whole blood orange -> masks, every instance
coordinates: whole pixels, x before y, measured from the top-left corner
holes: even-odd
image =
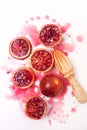
[[[61,91],[62,93],[63,88],[63,84],[61,80],[59,79],[57,75],[52,74],[48,74],[46,75],[41,79],[40,84],[40,89],[43,95],[44,94],[46,96],[51,97],[58,96],[56,95],[60,94]]]

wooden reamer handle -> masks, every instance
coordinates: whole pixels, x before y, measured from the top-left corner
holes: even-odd
[[[76,79],[74,75],[75,74],[71,75],[71,76],[67,78],[71,84],[72,86],[73,91],[75,96],[80,103],[84,103],[87,102],[87,93],[85,91],[80,85]]]

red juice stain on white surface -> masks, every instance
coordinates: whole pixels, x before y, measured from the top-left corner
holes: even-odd
[[[13,72],[14,71],[10,69],[5,73],[9,74]]]
[[[69,23],[64,24],[66,25],[61,26],[62,33],[66,33],[71,26],[71,24]]]
[[[3,65],[2,67],[1,65],[1,70],[5,71],[8,75],[9,74],[13,72],[15,70],[12,68],[10,68],[5,65]]]
[[[55,120],[59,122],[60,123],[65,123],[67,118],[69,117],[69,116],[68,112],[67,115],[64,111],[64,97],[67,92],[67,86],[69,86],[69,82],[64,78],[60,75],[59,76],[61,79],[63,83],[63,90],[60,94],[60,95],[57,96],[52,98],[49,98],[48,101],[47,101],[50,106],[49,110],[47,115],[49,119],[51,122],[52,125],[52,120]]]
[[[12,99],[17,100],[23,102],[25,102],[27,98],[31,97],[32,96],[38,96],[36,95],[40,96],[41,94],[40,90],[39,90],[38,86],[34,85],[27,89],[20,89],[14,86],[15,85],[10,85],[9,88],[11,90],[11,94],[7,96],[9,98],[7,99]]]
[[[72,42],[71,44],[69,43],[64,42],[59,45],[53,48],[56,49],[63,51],[65,53],[66,53],[67,56],[69,53],[69,52],[73,52],[75,50],[75,46]]]
[[[48,120],[50,126],[51,124],[52,126],[52,121],[50,120]]]
[[[8,100],[9,99],[18,100],[20,105],[21,105],[20,108],[21,106],[21,110],[25,110],[23,109],[23,105],[28,98],[32,96],[42,96],[40,89],[39,90],[39,85],[38,86],[37,81],[39,83],[40,79],[41,81],[42,75],[40,74],[36,74],[35,77],[36,81],[35,81],[34,85],[33,85],[27,89],[20,89],[15,86],[12,84],[9,86],[10,91],[12,92],[6,96]]]
[[[69,84],[69,82],[60,75],[59,76],[63,83],[64,88],[61,94],[53,98],[50,97],[48,100],[46,96],[45,99],[46,99],[48,104],[50,107],[47,114],[49,124],[51,125],[52,124],[52,120],[55,120],[59,122],[60,123],[65,123],[67,118],[69,117],[69,114],[66,114],[64,110],[64,96],[66,95],[67,91],[67,87]],[[36,73],[35,76],[36,77],[35,84],[29,88],[24,90],[20,89],[19,89],[12,84],[9,88],[11,92],[12,93],[7,96],[9,100],[10,99],[18,100],[21,105],[21,107],[23,107],[22,104],[24,104],[27,98],[30,98],[28,97],[36,95],[41,96],[43,96],[40,91],[39,87],[39,83],[41,79],[45,74],[42,74]],[[19,35],[21,35],[30,38],[30,39],[32,43],[32,48],[34,47],[38,47],[38,45],[42,44],[40,43],[39,34],[39,30],[37,29],[37,25],[35,24],[34,23],[35,20],[39,22],[38,23],[42,20],[40,16],[36,16],[38,17],[32,17],[28,20],[26,20],[24,25],[23,26],[21,30],[18,34]],[[53,49],[59,49],[63,51],[63,52],[67,52],[67,55],[69,52],[73,52],[75,48],[75,44],[74,46],[73,41],[70,45],[67,40],[66,42],[66,37],[64,37],[62,42],[57,46]],[[67,35],[67,32],[71,25],[70,23],[66,23],[65,25],[61,26],[62,33],[65,35]],[[18,68],[24,66],[24,62],[23,60],[23,64],[16,60],[12,58],[7,59],[9,60],[10,59],[10,63],[18,66]],[[53,18],[52,19],[49,15],[45,15],[44,19],[47,21],[47,20],[52,23],[52,22],[56,24],[57,20]],[[56,70],[55,69],[49,72],[47,73],[52,73],[57,74]],[[26,61],[25,66],[29,66],[29,63],[27,62]],[[69,33],[68,38],[69,39],[71,39],[71,35]],[[29,23],[32,22],[32,24]],[[13,62],[11,62],[12,59]]]
[[[72,38],[72,37],[68,32],[67,34],[68,29],[72,26],[71,25],[70,23],[66,23],[65,25],[61,26],[62,34],[64,34],[64,38],[63,36],[61,43],[57,46],[53,48],[56,49],[58,49],[62,51],[68,55],[69,52],[74,52],[74,51],[76,47],[76,46]],[[67,40],[66,41],[66,39],[67,39]]]
[[[42,18],[40,16],[36,16],[36,19],[39,20]]]
[[[33,44],[34,47],[39,45],[40,44],[39,33],[37,29],[36,25],[25,25],[22,27],[22,31],[21,29],[20,34],[26,37],[27,35],[29,37],[32,43],[30,44]]]
[[[34,19],[34,17],[31,17],[30,20],[33,21]]]
[[[74,98],[74,92],[72,90],[71,94]]]
[[[55,23],[56,21],[55,17],[54,19],[53,17],[52,22]]]
[[[76,113],[76,108],[71,108],[71,112],[74,113]]]
[[[49,15],[45,15],[45,19],[48,19],[46,20],[50,19],[50,16]]]
[[[78,35],[77,38],[76,38],[78,42],[83,42],[84,39],[82,35]]]
[[[29,88],[24,90],[22,89],[20,89],[14,86],[15,85],[10,85],[9,88],[11,92],[11,94],[6,95],[6,98],[9,100],[17,100],[19,102],[20,108],[23,113],[25,113],[25,107],[24,106],[27,99],[32,96],[40,96],[41,94],[40,89],[39,91],[38,86],[34,85]]]
[[[69,116],[68,112],[67,115],[64,111],[64,97],[60,98],[60,97],[57,99],[54,98],[54,99],[51,98],[48,102],[50,105],[49,111],[47,117],[48,115],[49,120],[51,120],[51,124],[53,120],[55,120],[60,123],[65,123],[67,119]]]

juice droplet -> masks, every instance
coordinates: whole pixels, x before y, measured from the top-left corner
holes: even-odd
[[[64,42],[62,43],[58,46],[54,47],[54,49],[57,49],[62,51],[67,55],[70,53],[68,52],[73,52],[75,49],[75,44],[71,43],[72,44]]]
[[[82,35],[78,35],[76,39],[77,39],[78,42],[83,42],[83,38],[84,39]]]
[[[32,17],[29,19],[32,21],[34,21],[34,18]]]
[[[52,126],[52,121],[50,120],[48,120],[50,126],[51,124]]]
[[[37,46],[40,45],[39,33],[36,26],[34,25],[24,25],[22,28],[22,29],[19,34],[22,35],[26,36],[24,37],[28,36],[30,38],[31,42],[32,45],[33,43],[33,46]]]
[[[69,116],[68,112],[67,114],[65,114],[64,107],[64,97],[67,92],[67,87],[69,84],[67,80],[65,79],[60,75],[59,75],[63,83],[63,88],[64,86],[63,91],[60,95],[59,95],[53,98],[49,98],[47,102],[48,102],[49,105],[50,103],[50,107],[47,115],[50,120],[55,120],[59,122],[60,123],[65,123],[67,119]]]
[[[49,19],[51,17],[49,15],[45,15],[45,19]]]
[[[39,20],[42,18],[39,16],[37,16],[36,19]]]
[[[39,89],[38,90],[38,86],[35,85],[30,87],[31,88],[26,89],[22,90],[24,89],[20,89],[14,86],[14,85],[10,85],[12,86],[9,86],[11,93],[12,94],[8,96],[10,100],[11,99],[18,100],[18,101],[25,102],[27,98],[32,97],[30,96],[41,95],[41,93]]]
[[[76,112],[76,108],[71,108],[71,112],[75,113]]]
[[[62,33],[66,33],[71,26],[71,24],[69,23],[67,23],[61,27]]]

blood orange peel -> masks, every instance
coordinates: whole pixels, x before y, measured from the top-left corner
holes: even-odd
[[[42,100],[44,99],[38,96],[34,96],[32,97],[28,97],[30,98],[26,101],[25,106],[25,113],[29,118],[33,119],[38,120],[42,118],[46,115],[47,106],[45,100]]]
[[[14,71],[12,77],[12,81],[14,85],[15,86],[19,88],[20,89],[26,89],[32,86],[35,80],[35,77],[33,72],[31,68],[21,67],[23,68],[20,68]]]
[[[23,36],[19,36],[17,37],[16,37],[10,42],[9,47],[9,52],[13,58],[20,60],[26,59],[30,54],[32,49],[32,48],[30,40]]]
[[[55,24],[46,24],[48,25],[44,25],[40,31],[39,36],[40,39],[43,44],[47,47],[53,47],[59,44],[60,44],[60,43],[62,39],[62,32],[60,26]]]
[[[43,48],[45,49],[39,48],[41,49],[37,49],[32,52],[29,58],[29,63],[31,67],[35,72],[44,73],[52,69],[52,68],[54,64],[54,58],[52,52],[47,49]]]

